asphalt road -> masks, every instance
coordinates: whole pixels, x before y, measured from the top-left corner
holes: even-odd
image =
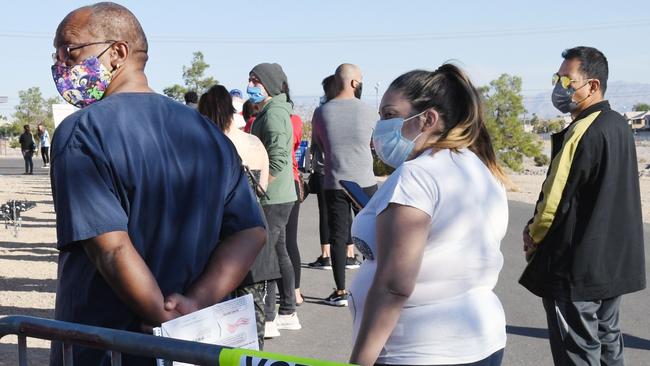
[[[25,171],[24,159],[20,156],[14,157],[6,157],[0,156],[0,175],[22,175]],[[33,157],[33,175],[45,175],[49,174],[49,168],[42,168],[43,164],[42,159],[40,155]]]
[[[505,260],[496,291],[506,311],[508,339],[503,365],[553,365],[548,344],[545,318],[540,299],[530,293],[516,282],[525,265],[521,249],[520,237],[521,229],[533,211],[532,205],[511,201],[509,228],[501,247]],[[331,271],[310,269],[303,265],[301,286],[306,302],[297,309],[303,329],[296,331],[283,330],[280,337],[267,341],[265,351],[338,361],[347,361],[352,347],[351,334],[351,318],[348,308],[336,308],[320,303],[321,299],[329,295],[334,285]],[[647,289],[641,292],[624,296],[621,311],[621,325],[625,335],[625,356],[628,365],[650,365],[650,295]],[[315,196],[309,196],[301,207],[299,229],[299,243],[304,264],[312,261],[319,255],[318,216]],[[0,175],[20,175],[24,171],[22,158],[0,158]],[[34,174],[48,174],[48,170],[40,168],[42,161],[35,159]],[[650,242],[650,226],[645,224],[644,231],[646,243]],[[650,258],[646,249],[646,271],[650,274]],[[348,280],[354,276],[354,270],[348,270]],[[430,331],[435,332],[435,324]]]

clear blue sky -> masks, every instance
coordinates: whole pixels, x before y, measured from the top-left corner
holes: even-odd
[[[605,53],[610,63],[610,80],[650,83],[650,49],[646,40],[650,30],[650,0],[621,1],[428,1],[396,0],[356,1],[352,0],[238,1],[165,1],[125,1],[121,2],[137,15],[150,41],[150,59],[147,70],[151,86],[158,91],[181,80],[181,65],[189,65],[193,51],[202,50],[210,67],[207,72],[229,88],[244,88],[249,70],[258,62],[279,62],[288,74],[292,94],[296,96],[317,96],[321,94],[320,82],[342,62],[360,64],[364,74],[364,97],[374,102],[376,83],[380,83],[380,95],[395,76],[415,68],[434,69],[445,60],[456,59],[468,72],[477,85],[482,85],[504,73],[522,76],[524,83],[524,94],[536,94],[550,89],[550,76],[557,70],[563,49],[578,45],[596,46]],[[9,103],[0,105],[0,114],[10,115],[17,100],[18,91],[39,85],[45,97],[56,95],[50,72],[53,34],[59,22],[70,11],[89,2],[85,1],[21,1],[3,1],[0,28],[0,48],[4,51],[0,61],[0,95],[9,96]]]

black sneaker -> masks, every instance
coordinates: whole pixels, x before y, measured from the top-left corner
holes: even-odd
[[[324,257],[321,255],[313,262],[308,264],[309,267],[317,269],[330,270],[332,270],[332,266],[331,259],[330,257]]]
[[[357,256],[355,253],[354,257],[347,257],[346,260],[346,268],[349,269],[355,269],[359,268],[362,263],[359,261]]]
[[[332,294],[325,299],[324,300],[325,303],[329,305],[340,307],[347,307],[348,305],[348,293],[346,292],[342,294],[338,294],[336,289],[335,289]]]

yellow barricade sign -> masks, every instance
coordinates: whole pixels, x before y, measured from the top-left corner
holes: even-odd
[[[286,355],[245,349],[222,349],[219,356],[219,362],[220,366],[303,366],[350,366],[350,364],[341,363]]]

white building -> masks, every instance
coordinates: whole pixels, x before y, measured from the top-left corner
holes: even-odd
[[[647,129],[650,125],[650,111],[634,111],[630,112],[625,112],[623,115],[632,129],[637,130]]]

